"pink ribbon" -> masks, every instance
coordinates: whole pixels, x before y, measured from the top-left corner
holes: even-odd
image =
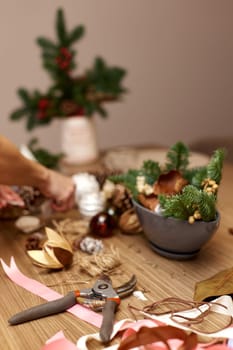
[[[117,322],[114,326],[111,338],[112,339],[120,332],[124,331],[124,333],[122,334],[120,342],[132,334],[138,332],[142,326],[143,327],[152,328],[157,326],[166,325],[156,320],[146,319],[135,321],[130,320],[126,319]],[[78,339],[77,344],[78,350],[89,350],[88,344],[87,344],[89,340],[94,339],[100,343],[99,333],[94,333],[96,334],[91,334],[85,335]],[[233,349],[228,346],[224,344],[217,344],[213,345],[209,344],[203,344],[199,343],[194,350],[228,350]],[[141,346],[133,348],[133,350],[167,350],[166,346],[160,342],[154,342],[156,343],[148,344],[145,346]],[[182,341],[177,339],[170,339],[168,342],[171,350],[177,350],[181,348]],[[105,350],[117,350],[119,345],[120,344],[115,344],[105,348]]]
[[[48,301],[54,300],[63,296],[43,284],[24,275],[22,273],[18,268],[13,257],[11,257],[10,266],[8,266],[1,258],[0,260],[4,271],[9,278],[18,285]],[[86,341],[91,338],[95,338],[95,335],[98,339],[98,334],[92,335],[88,335],[81,337],[77,343],[78,349],[72,342],[65,338],[63,332],[58,332],[55,336],[48,340],[41,350],[81,350],[87,349],[86,345]],[[135,322],[130,322],[130,320],[122,320],[115,324],[112,336],[114,336],[120,331],[124,330],[123,339],[128,336],[133,332],[137,332],[142,326],[151,327],[161,324],[158,321],[145,319]],[[102,321],[102,315],[96,313],[78,304],[67,310],[69,312],[83,320],[99,328]],[[210,350],[228,350],[231,348],[226,345],[214,345],[207,348]],[[147,348],[152,350],[165,349],[162,347],[158,346],[158,342],[147,346]],[[176,340],[171,340],[171,349],[174,350],[178,349],[180,342]],[[109,346],[109,350],[117,349],[118,345]],[[204,348],[199,343],[195,350],[200,350]],[[144,347],[140,347],[140,349],[144,349]]]
[[[40,349],[43,350],[78,350],[74,343],[73,343],[67,339],[65,337],[62,331],[60,331],[47,341],[45,345]]]
[[[62,297],[64,296],[60,294],[48,287],[39,282],[24,275],[18,268],[13,257],[11,258],[9,267],[2,259],[0,259],[3,269],[6,274],[13,282],[36,295],[48,301],[51,301]],[[92,325],[100,328],[102,321],[102,315],[95,312],[81,305],[77,304],[71,308],[66,310],[75,316]]]
[[[61,330],[48,340],[41,350],[88,350],[86,343],[89,339],[94,339],[100,342],[99,334],[88,335],[84,336],[79,339],[77,343],[77,347],[71,342],[65,338],[64,334]],[[120,331],[125,331],[122,337],[122,341],[126,337],[133,333],[137,332],[142,327],[148,327],[148,328],[157,326],[162,325],[160,322],[152,320],[147,319],[136,321],[126,319],[118,322],[114,325],[114,331],[113,329],[112,339]],[[198,344],[195,350],[206,350],[204,349],[213,350],[230,350],[229,346],[222,344],[218,344],[212,345],[208,344]],[[141,346],[133,349],[136,350],[166,350],[167,348],[160,342],[156,342],[152,344],[148,344],[145,346]],[[182,341],[174,339],[168,341],[170,346],[171,350],[178,350],[182,344]],[[107,350],[117,350],[119,344],[115,344],[104,348]]]

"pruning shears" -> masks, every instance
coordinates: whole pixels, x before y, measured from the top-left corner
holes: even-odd
[[[102,323],[100,329],[100,337],[103,343],[105,344],[109,342],[113,328],[114,322],[114,315],[121,301],[121,298],[125,297],[131,294],[135,288],[137,281],[136,277],[134,274],[128,282],[116,288],[113,288],[111,280],[109,276],[102,274],[99,279],[97,279],[92,288],[72,291],[63,297],[56,300],[39,305],[33,307],[20,312],[12,316],[8,321],[11,325],[15,325],[34,320],[47,316],[57,314],[63,312],[78,303],[92,308],[96,311],[102,311],[103,315]]]

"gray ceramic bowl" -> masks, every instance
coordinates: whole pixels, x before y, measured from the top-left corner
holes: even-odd
[[[186,221],[180,220],[170,217],[166,218],[155,213],[142,206],[138,202],[133,201],[134,206],[137,214],[145,235],[152,249],[159,254],[168,258],[182,260],[191,258],[197,255],[202,246],[209,241],[216,231],[219,225],[220,219],[219,213],[218,212],[216,220],[208,222],[201,221],[190,224]]]

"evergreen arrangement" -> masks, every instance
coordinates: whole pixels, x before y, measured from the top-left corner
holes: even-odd
[[[46,149],[40,146],[37,138],[33,138],[29,141],[28,146],[28,147],[31,152],[36,160],[41,164],[48,168],[53,169],[58,169],[59,162],[62,158],[65,155],[62,153],[54,154],[50,152]]]
[[[48,73],[51,79],[51,86],[44,92],[37,90],[31,91],[25,88],[18,88],[18,95],[21,101],[21,106],[15,110],[10,114],[10,119],[15,121],[24,118],[26,121],[26,126],[27,130],[31,130],[38,126],[44,125],[49,123],[55,118],[62,118],[74,115],[79,115],[92,116],[95,112],[103,117],[107,117],[107,111],[103,105],[105,102],[118,100],[126,90],[122,85],[122,81],[126,73],[125,69],[114,66],[112,67],[107,65],[103,58],[97,57],[94,62],[92,67],[82,74],[76,75],[75,70],[77,65],[75,60],[76,56],[74,45],[84,36],[85,30],[84,26],[79,25],[70,30],[67,27],[63,9],[58,9],[56,15],[56,21],[55,25],[56,37],[54,41],[45,37],[40,37],[36,39],[37,44],[40,48],[43,67]]]
[[[213,154],[209,162],[206,166],[193,168],[189,168],[189,162],[190,150],[183,142],[178,142],[168,150],[166,157],[166,162],[163,166],[157,162],[150,160],[145,161],[140,169],[135,170],[131,169],[126,173],[108,177],[113,183],[122,183],[131,193],[134,199],[140,202],[140,194],[143,194],[145,201],[148,199],[153,199],[158,201],[163,216],[168,217],[173,217],[183,220],[187,220],[192,224],[195,220],[211,221],[216,218],[216,206],[218,190],[222,175],[222,169],[225,156],[225,150],[221,149],[217,149]],[[174,190],[176,186],[182,178],[183,186],[177,191]],[[169,192],[170,185],[173,180],[173,190]],[[180,177],[175,183],[174,175]],[[139,181],[143,181],[143,186],[139,186]],[[161,187],[159,182],[163,182]],[[160,193],[157,192],[159,187]]]

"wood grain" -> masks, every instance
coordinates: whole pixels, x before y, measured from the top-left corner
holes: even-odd
[[[138,306],[143,306],[153,301],[171,296],[175,296],[189,299],[193,298],[195,283],[201,280],[205,279],[222,270],[232,266],[233,235],[229,233],[229,228],[233,228],[233,165],[227,164],[224,167],[223,177],[219,193],[218,206],[221,216],[220,228],[212,239],[201,251],[195,259],[186,261],[169,260],[156,254],[148,247],[147,242],[142,234],[130,236],[124,235],[118,231],[111,238],[105,239],[104,244],[109,247],[113,245],[119,249],[122,264],[117,274],[112,276],[113,282],[116,286],[125,281],[135,272],[138,280],[137,289],[144,290],[148,300],[147,302],[138,301],[135,297],[131,296],[123,300],[116,315],[117,320],[125,318],[133,318],[128,308],[128,303]],[[1,301],[0,324],[0,339],[1,349],[8,350],[25,349],[38,350],[45,344],[46,340],[54,335],[57,331],[63,330],[67,338],[74,342],[82,335],[99,331],[94,327],[67,313],[53,316],[16,326],[8,326],[9,317],[25,308],[30,307],[43,302],[43,300],[11,282],[0,267],[0,289]],[[80,289],[91,285],[94,280],[79,271],[78,265],[79,253],[75,253],[76,262],[70,270],[50,273],[40,268],[33,266],[25,252],[24,244],[27,236],[17,232],[12,221],[1,220],[0,225],[0,256],[7,264],[13,255],[18,266],[24,274],[47,285],[54,285],[53,289],[62,294],[74,289]],[[67,286],[63,283],[68,277],[72,276],[76,283]],[[94,349],[100,349],[101,347],[94,343],[90,347]],[[89,280],[89,285],[78,283],[84,280]],[[69,216],[74,215],[73,211],[64,215]]]

